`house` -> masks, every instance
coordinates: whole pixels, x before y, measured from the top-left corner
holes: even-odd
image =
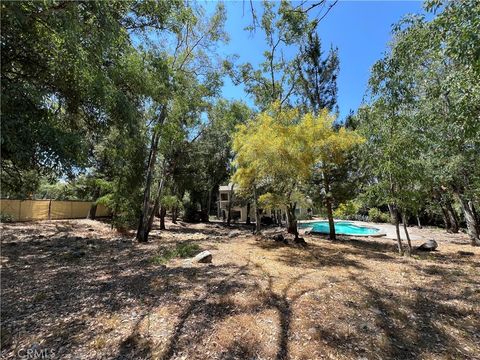
[[[218,213],[217,215],[219,219],[227,219],[228,213],[228,207],[233,195],[233,202],[231,208],[231,218],[233,221],[246,222],[248,216],[253,222],[255,218],[255,207],[252,203],[247,213],[248,206],[245,204],[241,205],[235,202],[235,190],[236,186],[231,184],[220,186],[219,189],[218,203],[217,205]],[[261,217],[274,218],[274,210],[266,209],[260,209],[260,213]],[[297,207],[295,211],[297,216],[305,216],[311,213],[311,209]],[[282,221],[286,221],[286,212],[282,209],[280,210]]]

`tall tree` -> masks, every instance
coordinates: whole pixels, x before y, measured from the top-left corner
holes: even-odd
[[[298,238],[297,222],[295,209],[306,197],[306,189],[305,185],[315,174],[320,173],[327,193],[327,206],[329,210],[329,218],[332,231],[331,238],[335,238],[331,201],[330,186],[335,180],[332,176],[332,172],[335,167],[345,161],[347,151],[363,140],[356,133],[342,129],[336,131],[333,126],[334,118],[325,109],[317,116],[311,113],[301,116],[298,109],[291,109],[281,108],[279,102],[275,102],[270,110],[262,112],[252,121],[245,125],[239,127],[234,139],[234,149],[236,153],[236,162],[237,169],[233,179],[243,188],[255,188],[262,186],[266,191],[257,199],[263,204],[272,208],[279,207],[286,211],[287,217],[287,230]]]
[[[257,107],[261,110],[267,109],[273,102],[278,101],[282,105],[291,103],[297,87],[298,70],[295,65],[302,40],[316,25],[316,20],[310,20],[306,12],[287,1],[275,2],[263,1],[261,18],[258,25],[264,36],[266,47],[263,60],[256,69],[251,63],[245,63],[235,69],[232,64],[227,64],[233,79],[235,83],[244,83],[246,92],[252,96]],[[248,29],[253,32],[259,28],[253,24]]]
[[[322,109],[333,110],[337,102],[337,80],[339,69],[338,49],[331,49],[327,57],[323,59],[323,54],[321,46],[321,42],[318,34],[312,31],[308,35],[300,50],[300,56],[296,59],[296,63],[299,80],[298,91],[306,110],[318,114]]]
[[[152,201],[152,184],[154,176],[162,127],[169,118],[171,109],[176,105],[187,108],[187,115],[197,114],[206,107],[205,101],[216,94],[220,85],[220,80],[218,72],[216,58],[211,52],[217,42],[227,40],[227,37],[223,30],[223,26],[225,19],[225,11],[223,5],[219,4],[215,12],[210,18],[206,17],[203,9],[199,7],[190,7],[185,20],[173,43],[172,54],[167,64],[167,77],[171,81],[159,88],[159,96],[152,99],[151,105],[154,109],[154,115],[151,122],[151,142],[149,155],[147,163],[143,201],[141,214],[139,220],[136,238],[140,242],[147,242],[152,216],[155,207]],[[188,97],[187,94],[195,94],[197,97]],[[170,90],[165,93],[165,85]]]
[[[374,66],[370,83],[372,87],[371,107],[364,115],[363,124],[369,144],[382,143],[383,152],[377,154],[375,168],[384,169],[376,175],[388,181],[390,201],[394,201],[393,208],[402,207],[404,212],[415,210],[418,195],[428,193],[440,199],[454,195],[461,206],[473,246],[479,244],[480,228],[476,211],[478,206],[480,134],[478,116],[480,112],[479,59],[473,55],[478,47],[478,39],[475,35],[480,14],[480,7],[477,1],[453,2],[427,1],[427,10],[438,9],[443,4],[440,13],[429,22],[420,16],[407,17],[394,28],[394,39],[389,53]],[[445,219],[449,218],[447,209]]]
[[[344,128],[337,129],[334,127],[335,117],[329,114],[326,108],[316,115],[312,114],[306,114],[299,125],[299,134],[303,156],[308,159],[311,170],[308,176],[308,181],[317,180],[318,187],[313,191],[322,193],[325,202],[329,224],[330,239],[335,241],[336,237],[333,215],[333,205],[335,201],[335,196],[334,187],[340,182],[345,179],[337,174],[345,168],[341,167],[348,162],[350,153],[355,147],[364,141],[355,131],[351,131]]]
[[[2,94],[2,183],[6,192],[13,192],[25,185],[24,176],[32,172],[55,176],[66,175],[73,176],[78,169],[86,166],[89,154],[95,142],[108,131],[109,126],[127,126],[139,116],[142,95],[146,92],[144,71],[137,60],[138,54],[131,44],[129,31],[142,32],[149,23],[160,29],[167,28],[173,13],[183,6],[179,1],[161,1],[155,4],[144,1],[108,1],[70,2],[4,1],[1,10]]]

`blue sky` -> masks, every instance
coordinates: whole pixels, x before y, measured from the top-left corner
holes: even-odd
[[[365,93],[370,69],[374,62],[379,59],[386,50],[391,36],[391,26],[408,13],[423,13],[422,2],[418,1],[339,1],[319,25],[318,32],[322,41],[323,49],[327,51],[331,45],[339,48],[340,66],[340,72],[338,82],[338,102],[341,120],[348,114],[350,109],[356,110],[360,104]],[[230,42],[219,50],[224,54],[236,54],[240,56],[237,63],[250,62],[254,65],[262,60],[262,53],[266,48],[262,33],[258,31],[253,37],[248,32],[243,30],[251,21],[251,15],[249,11],[249,0],[243,1],[226,1],[227,16],[226,29],[230,36]],[[223,96],[229,99],[242,99],[251,104],[251,100],[243,90],[242,86],[235,86],[227,79],[223,89]],[[254,2],[256,7],[261,7],[261,2]]]

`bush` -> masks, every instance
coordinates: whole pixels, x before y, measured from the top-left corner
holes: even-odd
[[[369,221],[374,222],[389,222],[390,220],[390,215],[387,213],[385,213],[376,208],[371,208],[368,213],[368,215]]]
[[[10,214],[4,213],[0,213],[0,223],[8,223],[13,222],[13,218]]]
[[[336,218],[346,220],[357,220],[359,215],[360,214],[358,214],[361,208],[361,204],[359,202],[355,201],[348,201],[345,203],[341,203],[333,213],[333,216]]]

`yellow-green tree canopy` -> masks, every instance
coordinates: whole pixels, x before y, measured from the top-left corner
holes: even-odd
[[[321,168],[325,171],[328,167],[342,164],[345,160],[349,150],[364,141],[362,137],[354,131],[350,131],[341,126],[337,131],[334,126],[335,117],[327,112],[327,110],[323,110],[316,116],[309,114],[304,115],[297,127],[298,137],[301,144],[300,150],[305,162],[310,166],[309,171],[312,171],[311,167]],[[307,172],[307,176],[311,173]]]
[[[355,132],[344,129],[336,130],[334,126],[335,117],[329,114],[326,110],[322,111],[316,116],[312,114],[301,115],[296,108],[282,108],[278,102],[272,105],[268,110],[257,115],[253,120],[239,126],[234,136],[233,147],[236,157],[234,163],[237,169],[232,180],[239,185],[241,189],[247,189],[253,186],[265,187],[270,195],[263,195],[264,200],[271,199],[277,205],[282,205],[288,207],[291,202],[297,202],[301,191],[302,185],[309,181],[314,171],[327,168],[345,161],[347,151],[364,140]]]

